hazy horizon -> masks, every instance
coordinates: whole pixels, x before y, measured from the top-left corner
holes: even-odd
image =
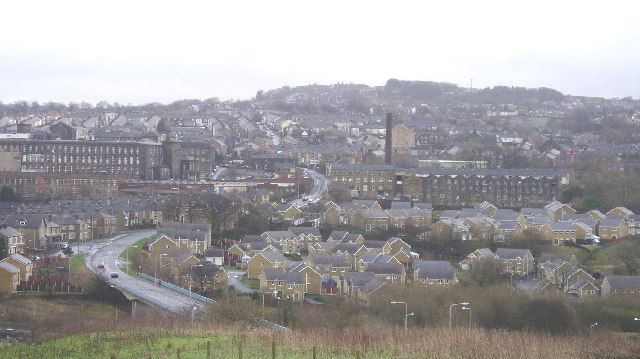
[[[45,102],[117,102],[123,104],[166,103],[181,99],[250,99],[257,91],[313,84],[358,83],[373,86],[382,85],[390,78],[454,83],[467,88],[472,78],[474,89],[497,86],[549,87],[570,95],[606,97],[640,97],[640,46],[640,29],[635,22],[638,5],[615,0],[604,6],[598,3],[543,1],[525,5],[499,1],[477,3],[468,1],[443,4],[429,4],[411,1],[392,6],[379,2],[299,2],[211,4],[189,1],[178,4],[146,1],[132,3],[115,1],[103,6],[77,1],[25,1],[5,5],[6,17],[0,25],[0,102],[9,103],[21,100]]]

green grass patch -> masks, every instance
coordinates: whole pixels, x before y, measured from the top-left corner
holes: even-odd
[[[146,237],[137,241],[131,245],[120,254],[120,258],[126,259],[128,255],[132,255],[135,251],[140,250],[145,243],[150,239],[150,237]]]
[[[586,257],[589,253],[588,249],[583,249],[575,247],[567,246],[551,246],[542,249],[545,252],[555,253],[560,255],[569,256],[574,255],[579,262]]]
[[[252,289],[257,290],[259,289],[260,281],[257,279],[249,279],[245,277],[244,276],[241,280],[240,278],[240,282],[246,286]]]
[[[71,268],[72,270],[85,267],[86,253],[81,253],[75,255],[71,257]]]
[[[239,337],[233,335],[217,334],[209,336],[132,331],[130,332],[110,332],[75,335],[53,340],[0,346],[0,357],[5,358],[105,358],[125,359],[130,358],[176,358],[191,359],[207,357],[207,342],[210,348],[211,358],[239,358],[239,352],[242,352],[242,358],[270,358],[272,353],[272,341],[251,335]],[[319,358],[354,358],[360,356],[364,358],[382,358],[386,359],[397,358],[399,353],[391,351],[368,351],[364,348],[358,349],[360,354],[349,348],[324,348],[315,350]],[[294,359],[312,358],[313,348],[311,344],[305,346],[285,347],[281,342],[276,342],[276,357]]]
[[[640,240],[632,240],[623,241],[595,249],[583,264],[594,270],[607,274],[611,274],[618,270],[624,270],[625,268],[622,257],[624,255],[634,254],[637,259],[640,255]],[[640,266],[640,258],[636,261]]]

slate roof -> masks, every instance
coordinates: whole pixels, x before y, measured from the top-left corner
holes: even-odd
[[[455,276],[455,270],[449,261],[436,261],[416,260],[414,264],[415,271],[417,271],[418,278],[427,279],[447,279],[452,280]]]
[[[521,208],[521,213],[526,217],[547,216],[548,214],[547,210],[543,208]]]
[[[315,265],[322,265],[334,267],[349,267],[347,260],[344,256],[340,255],[316,254],[310,254],[309,257],[310,261]]]
[[[308,236],[310,235],[320,237],[321,235],[318,227],[289,227],[289,229],[288,230],[296,235],[303,235]]]
[[[301,273],[296,271],[292,272],[281,269],[264,269],[264,273],[267,280],[274,281],[285,281],[292,284],[304,284],[304,280],[301,275]]]
[[[361,290],[362,291],[366,293],[371,293],[383,286],[384,284],[383,282],[376,278],[375,278],[364,285]]]
[[[609,217],[602,219],[599,224],[600,229],[601,228],[618,228],[623,223],[623,219],[620,217]]]
[[[512,231],[516,229],[517,227],[518,222],[517,221],[507,220],[509,221],[505,220],[504,221],[500,221],[498,224],[498,229],[501,230],[508,231]]]
[[[520,213],[516,211],[508,209],[497,209],[493,217],[495,220],[502,221],[516,221],[520,217]]]
[[[371,272],[377,274],[393,274],[402,275],[404,268],[401,264],[385,263],[369,263],[366,268],[366,272]]]
[[[352,255],[358,252],[363,245],[352,244],[344,243],[340,243],[333,248],[333,252],[340,252],[347,253]]]
[[[480,248],[473,252],[474,254],[478,254],[484,257],[492,258],[495,257],[495,253],[489,248]]]
[[[563,260],[567,261],[571,259],[572,256],[570,255],[563,254],[559,253],[543,252],[538,260],[539,263],[551,262],[559,260]]]
[[[16,228],[40,228],[42,224],[43,217],[39,215],[12,215],[14,216],[9,216],[5,218],[5,223],[9,226]]]
[[[28,265],[32,263],[33,262],[29,259],[25,257],[20,254],[16,253],[13,254],[8,257],[10,258],[25,265]]]
[[[515,259],[520,258],[524,259],[528,253],[530,253],[531,252],[527,249],[509,248],[497,248],[496,253],[495,251],[496,256],[500,259]]]
[[[164,234],[174,239],[188,239],[192,241],[204,241],[208,239],[207,233],[199,231],[193,231],[186,229],[170,228],[160,227],[156,230],[158,234]]]
[[[457,218],[460,213],[460,211],[456,210],[445,210],[443,211],[442,211],[439,217],[441,219],[453,218]]]
[[[640,289],[640,276],[635,276],[613,275],[609,275],[604,278],[609,282],[611,289],[632,289],[636,290]]]
[[[386,243],[386,241],[369,240],[365,240],[362,244],[368,249],[382,249]]]
[[[403,201],[392,201],[391,204],[390,208],[393,209],[408,209],[412,208],[411,202]]]
[[[4,262],[0,262],[0,269],[13,274],[19,274],[20,272],[20,270],[16,267],[8,263]]]
[[[463,208],[458,217],[456,218],[463,219],[472,218],[477,217],[484,216],[485,212],[484,209],[474,208]]]
[[[571,222],[560,221],[562,222],[549,222],[548,224],[550,228],[554,231],[573,232],[577,231]]]
[[[270,252],[261,252],[262,255],[270,262],[275,262],[286,263],[290,261],[281,253],[282,252],[277,251],[274,251]]]
[[[421,202],[415,202],[413,208],[415,208],[425,210],[432,211],[433,207],[431,203]]]
[[[371,272],[348,272],[344,274],[344,280],[354,286],[358,287],[362,287],[374,279],[375,279],[375,274]]]
[[[4,236],[8,238],[13,237],[17,237],[22,235],[21,232],[12,227],[3,227],[5,228],[0,228],[0,235]]]

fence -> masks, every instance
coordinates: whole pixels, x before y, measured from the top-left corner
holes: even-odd
[[[31,281],[27,282],[23,282],[17,286],[17,293],[26,293],[59,294],[83,294],[83,287],[67,283],[69,282],[59,282],[37,281]]]
[[[48,264],[56,263],[64,259],[66,259],[59,255],[48,257],[37,259],[33,259],[32,262],[33,266],[36,267],[41,265]]]
[[[10,345],[0,348],[0,356],[16,358],[70,357],[87,357],[115,359],[132,357],[131,348],[135,348],[136,357],[141,359],[152,358],[196,358],[209,359],[213,358],[244,359],[265,358],[276,359],[295,358],[324,359],[334,358],[357,359],[373,358],[382,359],[401,359],[424,358],[426,353],[416,353],[412,354],[393,351],[375,351],[364,348],[345,348],[337,346],[296,345],[292,346],[288,343],[277,339],[273,340],[244,337],[234,337],[222,340],[218,338],[199,338],[157,337],[153,335],[143,334],[132,334],[125,339],[109,333],[97,333],[86,336],[73,338],[69,341],[48,341],[32,344],[28,347],[23,345]]]
[[[189,291],[181,287],[172,284],[165,281],[160,281],[162,287],[175,291],[188,296],[193,299],[206,304],[212,304],[216,302],[211,299],[203,296]],[[152,276],[148,275],[144,273],[140,273],[139,276],[144,279],[153,283],[158,283],[159,281],[158,279]]]

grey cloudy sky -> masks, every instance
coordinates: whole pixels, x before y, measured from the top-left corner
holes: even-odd
[[[568,94],[613,97],[640,96],[640,28],[637,17],[640,6],[631,1],[441,1],[195,1],[23,1],[3,4],[0,25],[0,101],[32,100],[45,101],[116,101],[121,103],[168,102],[183,98],[251,98],[257,90],[314,83],[324,84],[347,82],[381,85],[389,78],[442,81],[468,86],[471,78],[475,87],[502,85],[555,88]]]

